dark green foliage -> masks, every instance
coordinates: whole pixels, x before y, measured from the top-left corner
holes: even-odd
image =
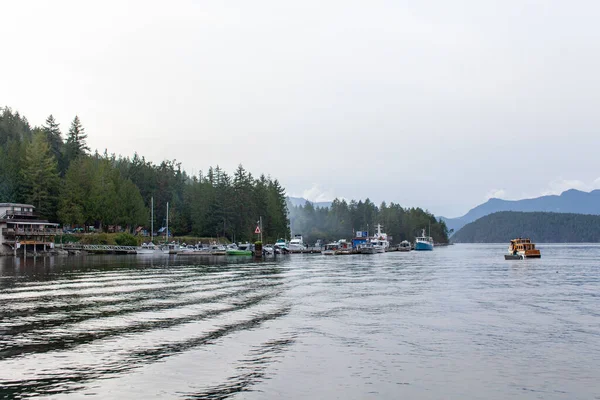
[[[115,242],[117,245],[124,246],[137,246],[138,244],[136,237],[130,234],[126,233],[121,233],[115,236]]]
[[[404,240],[414,241],[415,237],[420,235],[422,229],[431,230],[431,235],[436,243],[448,243],[448,231],[444,222],[436,219],[434,215],[419,208],[406,209],[392,202],[388,205],[384,202],[378,207],[368,199],[348,203],[344,200],[335,199],[329,208],[314,207],[309,201],[303,206],[293,206],[289,203],[291,224],[294,234],[302,234],[305,241],[311,244],[318,239],[325,240],[337,240],[341,238],[351,239],[356,231],[368,231],[371,236],[376,232],[376,225],[381,224],[388,235],[392,237],[393,243],[398,243]]]
[[[37,212],[66,225],[110,231],[117,225],[131,233],[139,226],[150,229],[150,200],[154,198],[154,231],[166,225],[166,207],[169,202],[169,230],[177,236],[190,235],[240,241],[253,241],[257,238],[254,232],[258,218],[263,217],[263,238],[273,241],[278,237],[289,236],[289,223],[284,190],[278,182],[262,175],[257,180],[240,165],[232,177],[219,167],[209,169],[207,175],[189,176],[176,161],[167,160],[155,165],[137,154],[128,159],[107,154],[89,154],[84,130],[77,116],[73,121],[66,141],[62,142],[58,123],[52,116],[48,117],[43,127],[32,129],[26,119],[8,108],[0,109],[0,202],[33,202]],[[93,235],[90,239],[95,243],[110,242],[108,236]]]
[[[72,121],[64,148],[65,167],[68,168],[69,164],[77,158],[86,154],[90,150],[86,143],[87,135],[77,115],[74,120]]]
[[[511,239],[518,237],[529,237],[535,242],[555,243],[600,242],[600,216],[566,213],[538,212],[518,212],[504,211],[488,215],[466,225],[452,236],[452,241],[458,243],[507,243]]]

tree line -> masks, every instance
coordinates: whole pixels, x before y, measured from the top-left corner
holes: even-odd
[[[314,207],[312,203],[308,202],[303,206],[294,206],[289,204],[292,234],[302,234],[305,241],[312,243],[318,239],[329,241],[354,237],[356,231],[368,231],[370,236],[376,232],[376,225],[381,224],[384,232],[391,236],[394,243],[398,243],[404,240],[414,242],[415,237],[420,236],[424,228],[432,237],[436,243],[448,243],[448,230],[444,222],[428,212],[420,208],[403,208],[399,204],[391,203],[389,205],[384,202],[378,207],[367,198],[365,201],[349,201],[335,199],[329,207]]]
[[[575,243],[580,242],[595,243],[600,242],[600,216],[568,213],[538,212],[518,212],[506,211],[490,214],[464,226],[452,236],[452,241],[458,243],[507,243],[512,239],[519,237],[528,237],[534,242],[557,243]]]
[[[190,235],[206,237],[223,237],[230,240],[243,241],[256,239],[254,232],[258,218],[263,216],[264,239],[273,241],[277,238],[290,235],[285,190],[276,179],[263,175],[255,177],[240,165],[232,176],[217,166],[193,176],[188,175],[174,159],[155,164],[136,154],[130,158],[106,153],[90,152],[87,142],[87,135],[80,119],[75,116],[64,138],[59,124],[51,114],[42,126],[32,127],[24,116],[6,107],[0,109],[0,202],[19,202],[33,204],[38,215],[68,226],[94,227],[106,231],[110,225],[120,225],[130,232],[140,226],[150,228],[150,201],[154,198],[154,219],[155,230],[166,223],[166,206],[169,202],[169,230],[175,235]]]

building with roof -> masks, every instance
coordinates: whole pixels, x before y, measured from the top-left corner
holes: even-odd
[[[49,250],[54,248],[54,238],[59,232],[58,228],[59,224],[38,218],[35,214],[33,205],[14,203],[0,203],[0,254],[11,254],[15,255],[20,254],[27,255]]]

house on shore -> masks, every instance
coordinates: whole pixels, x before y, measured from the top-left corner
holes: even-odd
[[[46,220],[40,219],[34,214],[34,205],[13,203],[0,203],[0,255],[34,254],[47,251],[54,248],[54,238],[59,232],[57,223],[51,223]]]

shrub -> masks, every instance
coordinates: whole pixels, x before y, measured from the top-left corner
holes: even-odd
[[[108,245],[115,244],[115,243],[109,235],[105,233],[101,233],[97,234],[86,234],[82,235],[82,237],[80,241],[80,243],[85,244]]]
[[[136,237],[130,234],[126,233],[120,233],[115,236],[115,241],[117,245],[126,246],[136,246],[138,245]]]

